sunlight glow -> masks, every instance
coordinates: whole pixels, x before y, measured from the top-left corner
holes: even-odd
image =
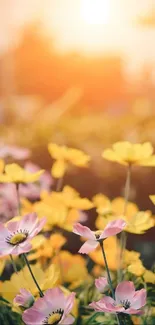
[[[110,9],[109,0],[81,0],[81,14],[82,18],[86,23],[91,24],[104,24],[108,23],[110,15]]]

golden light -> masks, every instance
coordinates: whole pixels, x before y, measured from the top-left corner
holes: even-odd
[[[86,23],[91,24],[104,24],[108,23],[110,15],[110,9],[109,0],[81,0],[81,14],[82,18]]]

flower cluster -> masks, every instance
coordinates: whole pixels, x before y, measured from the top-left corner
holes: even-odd
[[[90,157],[82,151],[50,143],[48,149],[54,161],[50,174],[28,162],[22,167],[16,163],[5,163],[8,156],[20,160],[28,158],[29,151],[22,149],[8,147],[0,149],[1,158],[0,165],[0,199],[6,203],[0,213],[4,217],[0,225],[0,311],[3,315],[3,307],[8,308],[11,317],[16,317],[15,323],[11,319],[11,324],[18,325],[18,318],[21,324],[30,325],[85,324],[126,324],[152,324],[153,319],[155,274],[153,269],[148,269],[144,266],[139,252],[131,251],[127,249],[128,234],[142,234],[155,225],[154,218],[150,210],[140,211],[135,203],[129,201],[131,175],[134,165],[145,166],[155,166],[155,157],[150,143],[138,144],[132,144],[128,142],[118,142],[110,149],[106,149],[101,156],[107,159],[125,165],[127,169],[127,175],[124,198],[118,197],[111,200],[102,193],[97,194],[91,198],[83,197],[72,187],[63,183],[63,178],[70,166],[75,168],[88,167]],[[89,229],[90,217],[93,213],[97,215],[94,220],[90,222],[95,225],[94,230]],[[151,194],[150,198],[155,204],[155,196]],[[79,247],[78,255],[75,251],[75,247]],[[12,216],[9,212],[8,206],[12,212]],[[82,247],[78,241],[82,240]]]

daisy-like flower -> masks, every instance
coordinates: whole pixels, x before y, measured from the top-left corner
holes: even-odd
[[[22,288],[20,290],[20,294],[19,294],[14,298],[13,302],[16,306],[20,306],[25,308],[29,308],[33,305],[34,301],[35,301],[33,296],[29,290]]]
[[[97,279],[95,279],[95,285],[98,290],[99,290],[99,292],[103,293],[104,291],[108,286],[108,282],[106,278],[104,277],[100,277]]]
[[[22,317],[25,324],[28,325],[46,325],[50,324],[53,325],[62,324],[69,325],[73,324],[74,320],[73,316],[69,315],[73,307],[74,301],[75,293],[72,293],[66,297],[65,297],[63,291],[58,288],[54,288],[46,291],[43,298],[39,298],[34,304],[31,308],[28,309],[24,312]]]
[[[73,232],[76,234],[88,239],[82,246],[79,251],[79,253],[86,254],[87,254],[92,251],[98,246],[99,242],[100,242],[111,236],[113,236],[119,233],[123,230],[126,225],[126,223],[124,220],[120,219],[117,220],[109,222],[103,231],[98,230],[96,231],[91,231],[88,227],[84,226],[79,223],[75,224],[73,228]]]
[[[17,255],[28,252],[31,250],[32,246],[30,242],[30,240],[40,232],[44,225],[46,221],[46,218],[42,218],[41,220],[38,220],[37,214],[33,213],[32,214],[28,214],[23,217],[20,221],[10,222],[5,226],[1,223],[0,226],[0,256],[5,256],[10,254],[15,255]]]
[[[11,164],[9,164],[5,165],[4,170],[4,172],[0,174],[0,182],[3,183],[18,183],[16,184],[25,183],[31,183],[37,181],[44,172],[44,170],[41,170],[37,172],[33,173],[29,172],[15,163]]]
[[[103,151],[102,157],[108,160],[112,161],[117,162],[124,165],[132,165],[151,166],[155,166],[155,155],[153,155],[153,148],[150,142],[146,142],[142,144],[134,144],[127,141],[118,142],[114,144],[113,143],[112,149],[107,149]]]
[[[100,312],[115,313],[136,314],[141,314],[142,310],[141,309],[146,303],[146,290],[144,289],[139,290],[135,291],[135,288],[133,282],[128,281],[124,281],[119,284],[118,285],[115,291],[115,300],[112,298],[108,296],[103,297],[102,299],[96,302],[92,302],[89,306],[93,308],[96,311]]]

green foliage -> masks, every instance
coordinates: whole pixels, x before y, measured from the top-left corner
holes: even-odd
[[[22,318],[21,320],[21,315],[18,314],[12,311],[10,307],[5,304],[1,301],[0,302],[0,324],[3,325],[23,325]]]

